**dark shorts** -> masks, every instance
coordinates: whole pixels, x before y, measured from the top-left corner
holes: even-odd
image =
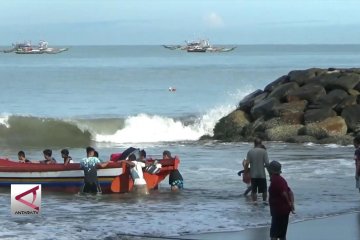
[[[175,186],[179,189],[183,189],[183,181],[181,180],[177,180],[173,181],[170,185],[173,186]]]
[[[82,190],[83,193],[101,193],[101,189],[99,185],[96,183],[89,183],[85,182]]]
[[[270,231],[270,237],[273,238],[284,238],[286,237],[287,229],[288,225],[289,215],[283,215],[281,216],[272,216],[271,226]]]
[[[267,185],[266,178],[251,178],[252,193],[266,193],[267,191]]]

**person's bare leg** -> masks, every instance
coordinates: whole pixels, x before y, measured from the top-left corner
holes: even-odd
[[[267,192],[265,191],[266,192],[262,193],[263,200],[264,202],[267,201]]]
[[[252,192],[251,195],[253,201],[256,202],[257,200],[257,193],[256,192]]]
[[[244,196],[248,196],[246,195],[252,190],[251,186],[249,187],[248,187],[244,193]]]

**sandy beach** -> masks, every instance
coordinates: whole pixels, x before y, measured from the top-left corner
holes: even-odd
[[[287,238],[291,240],[336,240],[342,239],[351,240],[356,240],[360,239],[360,213],[352,213],[350,214],[338,215],[325,218],[310,220],[289,224]],[[221,239],[232,240],[264,240],[269,239],[269,227],[263,227],[259,228],[255,228],[237,232],[208,233],[206,234],[193,235],[183,236],[182,239],[215,240]]]

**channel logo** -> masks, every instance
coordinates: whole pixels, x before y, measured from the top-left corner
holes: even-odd
[[[41,184],[11,184],[11,209],[12,215],[36,215],[40,214],[41,208]]]

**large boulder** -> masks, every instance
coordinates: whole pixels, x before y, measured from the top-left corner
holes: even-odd
[[[301,112],[303,112],[305,109],[307,105],[307,101],[305,100],[301,100],[299,101],[295,101],[287,103],[284,103],[279,105],[274,108],[274,114],[277,116],[281,116],[288,113]]]
[[[360,68],[346,68],[348,69],[343,69],[344,72],[355,73],[360,74]]]
[[[317,68],[310,68],[312,69],[302,70],[296,70],[289,72],[288,76],[289,76],[290,81],[295,82],[300,86],[302,86],[308,83],[313,80],[316,76],[320,75],[326,72],[326,70]]]
[[[261,117],[257,119],[244,127],[242,134],[243,134],[244,138],[249,139],[250,139],[254,137],[259,137],[263,139],[264,134],[264,130],[265,130],[263,125],[265,121],[264,118],[265,117]],[[259,134],[261,135],[258,135]]]
[[[309,136],[313,137],[317,139],[320,139],[328,137],[328,135],[326,131],[319,126],[315,124],[308,124],[303,127],[303,128],[299,130],[299,135]]]
[[[331,91],[326,95],[322,96],[315,101],[314,103],[309,105],[309,108],[314,109],[318,109],[326,106],[332,108],[333,108],[339,104],[342,100],[349,96],[347,92],[341,89],[336,89]]]
[[[275,117],[266,121],[262,121],[257,127],[255,130],[256,131],[264,131],[268,129],[270,129],[276,127],[280,125],[284,125],[286,123],[279,117]]]
[[[280,116],[281,120],[285,123],[288,124],[302,124],[304,121],[304,112],[286,112]]]
[[[251,116],[255,119],[257,119],[263,116],[266,119],[270,118],[274,116],[274,109],[278,104],[279,106],[279,100],[275,98],[268,98],[262,101],[261,101],[254,106],[251,110]]]
[[[345,120],[349,129],[352,131],[356,132],[360,132],[360,105],[351,105],[353,106],[349,106],[343,109],[341,115]]]
[[[267,85],[264,89],[265,92],[271,92],[277,87],[285,83],[289,82],[289,77],[286,75],[284,75]]]
[[[340,114],[344,108],[348,107],[349,106],[356,105],[357,103],[357,96],[349,96],[343,99],[338,103],[334,109],[338,114]]]
[[[334,117],[337,115],[335,111],[331,110],[333,109],[329,107],[322,107],[324,108],[316,109],[310,109],[306,111],[305,112],[304,117],[304,121],[305,123],[318,122],[322,121],[330,117]]]
[[[271,141],[286,141],[287,139],[292,137],[298,135],[298,131],[304,126],[302,125],[281,125],[270,129],[267,129],[265,132],[267,139]]]
[[[268,93],[265,93],[261,90],[259,89],[244,97],[244,99],[240,101],[239,105],[239,109],[246,112],[249,112],[253,106],[254,106],[255,102],[259,102],[260,101],[266,97]]]
[[[269,95],[269,97],[275,98],[280,100],[281,102],[289,92],[294,91],[294,90],[299,88],[298,84],[295,82],[288,82],[290,83],[285,83],[273,89],[273,90]]]
[[[349,89],[348,92],[351,96],[356,96],[360,95],[360,92],[357,90],[353,89]]]
[[[335,75],[330,78],[326,78],[322,79],[323,86],[327,89],[330,90],[335,89],[339,89],[339,88],[344,90],[347,91],[354,88],[360,81],[360,75],[355,73],[347,73],[349,74],[345,74]]]
[[[315,102],[315,101],[321,97],[326,95],[326,93],[325,89],[321,85],[315,84],[308,84],[290,92],[289,93],[286,97],[288,102],[296,101],[305,100],[311,103]]]
[[[249,116],[244,112],[240,110],[236,110],[219,120],[219,122],[215,125],[214,132],[214,138],[219,140],[230,141],[237,139],[241,139],[242,132],[244,127],[249,124]]]
[[[354,88],[354,90],[356,90],[360,92],[360,81]]]
[[[345,121],[342,117],[338,116],[334,116],[336,117],[331,117],[324,120],[320,122],[312,123],[306,125],[305,128],[304,134],[307,135],[312,136],[318,139],[320,139],[328,137],[332,137],[345,136],[347,132],[347,126]]]

